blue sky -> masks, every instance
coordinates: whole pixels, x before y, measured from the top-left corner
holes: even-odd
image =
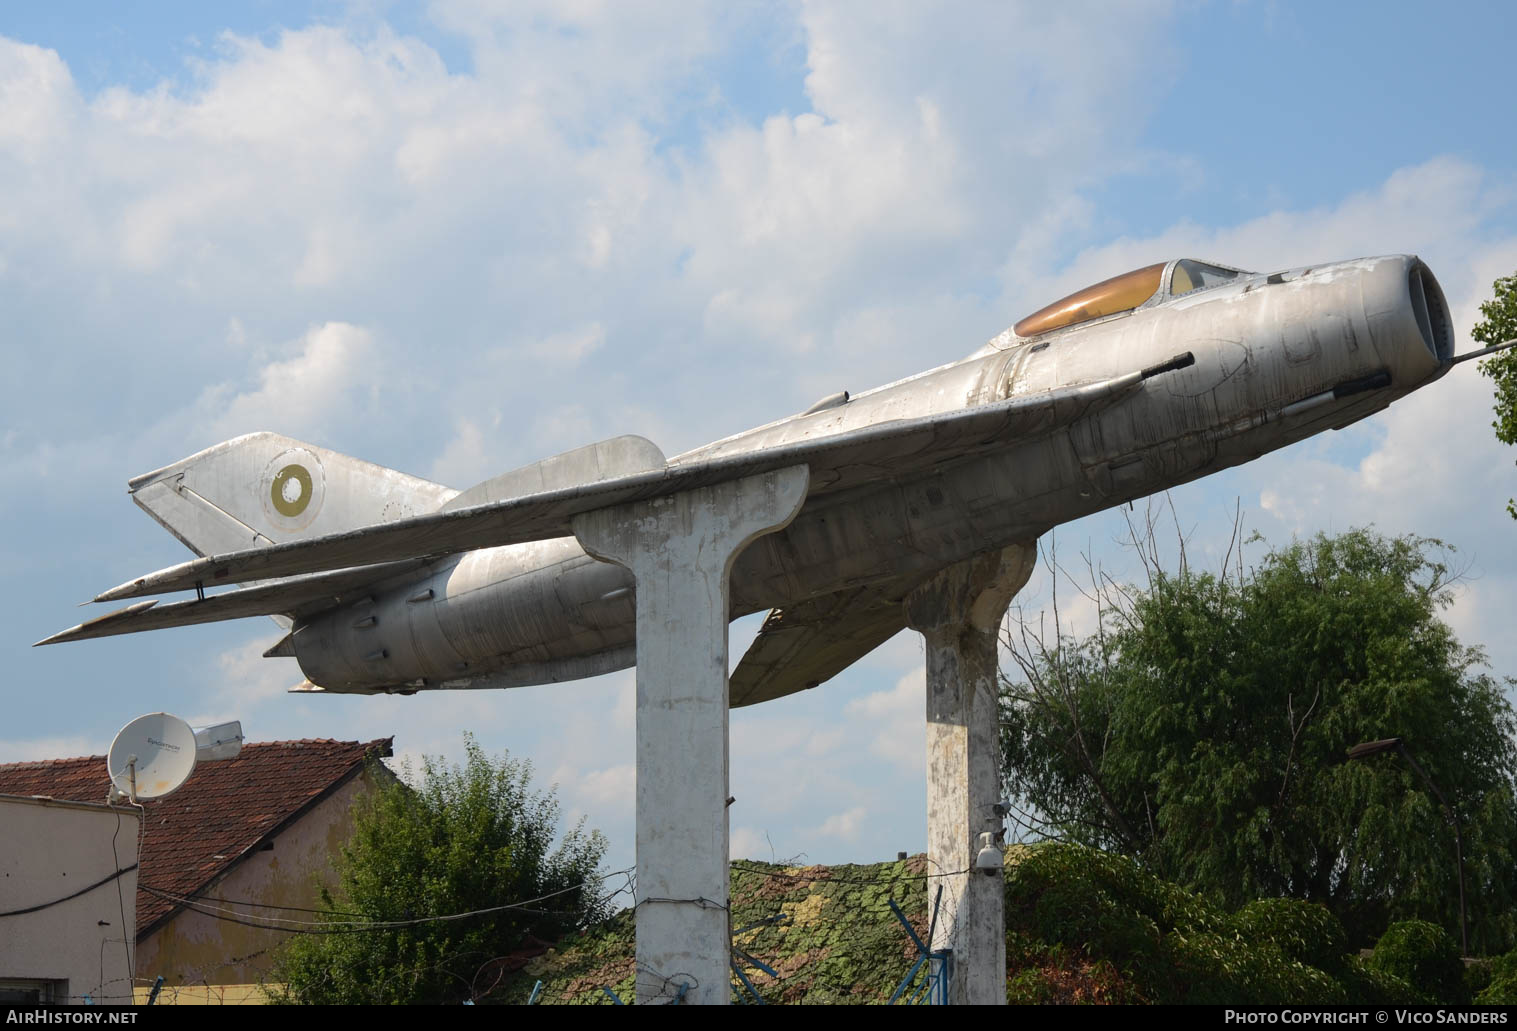
[[[1495,277],[1517,270],[1517,176],[1504,49],[1517,34],[1511,5],[1208,3],[1018,5],[483,3],[12,4],[0,10],[0,279],[6,365],[0,417],[0,588],[9,687],[0,728],[0,761],[98,753],[133,715],[162,708],[200,723],[237,716],[252,739],[395,737],[400,752],[460,755],[462,731],[533,761],[570,811],[609,833],[616,866],[631,858],[631,672],[564,687],[374,699],[293,697],[294,662],[259,658],[279,632],[259,620],[36,650],[29,643],[78,620],[77,601],[185,554],[123,495],[125,479],[238,433],[269,428],[458,487],[587,441],[635,431],[672,454],[803,407],[836,389],[865,389],[963,356],[1032,309],[1083,284],[1178,253],[1269,269],[1375,253],[1418,252],[1440,277],[1464,334]],[[1496,674],[1517,673],[1510,618],[1517,578],[1506,499],[1517,494],[1513,454],[1491,440],[1487,383],[1465,369],[1371,420],[1174,492],[1193,556],[1221,556],[1235,501],[1268,539],[1367,524],[1447,539],[1470,570],[1448,617],[1465,642],[1486,646]],[[865,861],[923,847],[921,647],[905,634],[822,690],[733,714],[734,854]],[[1088,548],[1120,576],[1135,577],[1110,514],[1059,530],[1061,556]],[[1033,613],[1049,596],[1044,573],[1022,600]],[[755,631],[749,619],[733,628],[734,655]]]

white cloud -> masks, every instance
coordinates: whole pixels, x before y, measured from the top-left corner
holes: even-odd
[[[602,769],[592,770],[580,776],[575,783],[569,784],[559,781],[561,788],[574,796],[577,801],[588,803],[599,809],[611,810],[619,808],[626,809],[635,805],[636,769],[634,764],[625,763]]]
[[[833,837],[849,841],[856,840],[868,814],[865,807],[857,806],[840,813],[832,814],[818,826],[802,833],[807,836]]]
[[[541,361],[566,364],[572,366],[580,364],[584,359],[602,347],[606,341],[605,329],[598,321],[579,328],[551,335],[529,346],[530,352]]]
[[[465,489],[505,470],[491,460],[492,448],[478,420],[463,415],[455,420],[455,434],[432,464],[428,477],[434,481]]]
[[[845,714],[863,723],[870,737],[869,752],[913,771],[925,770],[925,669],[920,667],[901,676],[891,690],[875,692],[849,702],[845,708]]]
[[[722,4],[681,1],[643,7],[599,0],[533,0],[503,5],[475,0],[434,0],[429,9],[432,20],[468,38],[478,73],[496,92],[527,97],[577,126],[600,124],[611,117],[630,115],[658,119],[666,109],[670,87],[688,75],[695,63],[712,52],[722,36],[738,28]]]
[[[768,862],[778,861],[790,857],[778,855],[774,850],[767,832],[749,827],[737,827],[732,829],[729,841],[729,849],[732,859],[753,859]]]
[[[70,73],[56,51],[0,38],[0,151],[9,151],[30,163],[43,159],[68,131],[80,103]],[[14,218],[17,213],[10,211],[0,215],[0,219]]]
[[[186,717],[194,726],[211,725],[228,720],[252,720],[265,706],[282,704],[285,700],[289,689],[305,679],[292,658],[264,658],[262,654],[286,633],[266,622],[267,632],[217,656],[218,674],[213,683],[214,706],[197,711]]]
[[[228,385],[213,386],[198,400],[198,407],[211,422],[211,434],[222,439],[257,430],[278,428],[291,435],[320,436],[338,423],[359,417],[363,407],[372,403],[382,375],[375,368],[373,339],[368,330],[344,323],[330,322],[309,329],[299,343],[299,352],[290,358],[267,363],[258,373],[258,387],[227,398]]]

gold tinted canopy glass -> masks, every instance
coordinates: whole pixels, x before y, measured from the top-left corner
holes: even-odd
[[[1019,321],[1012,329],[1018,337],[1030,337],[1097,318],[1133,309],[1153,296],[1159,289],[1166,262],[1160,262],[1095,284],[1051,304]]]

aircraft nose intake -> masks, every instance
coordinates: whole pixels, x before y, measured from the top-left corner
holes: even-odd
[[[1453,355],[1453,326],[1442,290],[1429,268],[1418,259],[1408,273],[1408,288],[1413,312],[1418,324],[1419,334],[1428,350],[1440,363],[1449,361]]]
[[[1413,255],[1381,261],[1373,270],[1365,288],[1365,307],[1376,348],[1398,386],[1410,388],[1420,385],[1445,371],[1453,355],[1454,330],[1447,303],[1436,279],[1426,265]]]

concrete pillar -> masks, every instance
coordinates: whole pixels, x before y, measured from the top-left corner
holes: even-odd
[[[926,637],[926,670],[929,908],[943,885],[942,904],[931,949],[952,948],[954,966],[948,1002],[958,1005],[1002,1005],[1005,1001],[1004,895],[1002,878],[973,870],[981,833],[1002,828],[993,810],[1001,797],[997,686],[999,625],[1011,600],[1028,581],[1036,561],[1036,545],[1031,543],[978,557],[945,570],[915,590],[906,601],[908,624]]]
[[[805,499],[810,470],[803,465],[669,496],[588,513],[573,520],[574,533],[590,555],[628,567],[635,577],[637,618],[637,767],[636,998],[638,1003],[670,1002],[684,986],[684,1002],[725,1005],[730,1001],[728,765],[728,628],[730,571],[739,552],[755,538],[787,526]]]

